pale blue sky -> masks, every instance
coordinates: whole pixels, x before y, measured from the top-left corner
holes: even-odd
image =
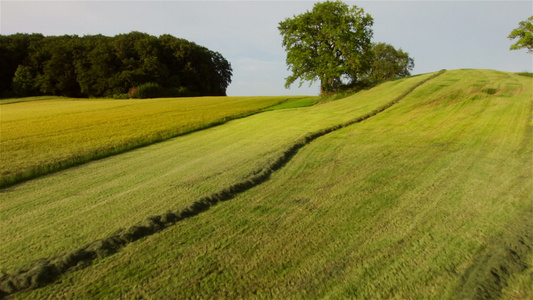
[[[281,37],[277,29],[278,23],[286,18],[311,10],[316,0],[284,1],[184,1],[177,0],[156,1],[16,1],[0,0],[0,33],[5,34],[38,32],[47,35],[75,34],[79,35],[94,34],[114,35],[138,30],[153,35],[169,34],[195,42],[212,50],[220,52],[232,65],[234,75],[227,91],[229,96],[248,95],[281,95],[298,94],[315,95],[319,92],[317,83],[310,87],[306,83],[299,89],[297,82],[288,90],[284,88],[284,78],[289,75],[285,62],[285,53],[281,45]],[[510,52],[509,47],[513,42],[506,37],[522,21],[533,15],[533,1],[376,1],[343,1],[348,4],[361,7],[374,18],[374,41],[388,43],[409,53],[415,60],[414,74],[432,72],[442,69],[477,68],[516,72],[533,71],[533,56],[525,50]]]

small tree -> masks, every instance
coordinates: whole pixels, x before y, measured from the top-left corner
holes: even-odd
[[[528,49],[528,53],[533,53],[533,15],[525,21],[519,22],[519,27],[513,30],[507,38],[512,39],[519,38],[519,40],[514,44],[510,47],[510,50],[517,50],[521,49],[526,48]]]
[[[13,82],[12,84],[15,95],[20,96],[30,96],[37,95],[39,92],[35,82],[35,76],[36,75],[32,74],[32,69],[23,65],[19,65],[14,75]]]
[[[137,87],[135,97],[142,99],[149,98],[155,98],[160,97],[163,95],[163,91],[161,87],[156,83],[145,83]]]
[[[328,1],[315,4],[312,11],[280,21],[278,29],[283,37],[283,45],[287,53],[286,63],[293,74],[286,78],[286,88],[300,78],[300,87],[304,81],[320,81],[321,95],[336,91],[346,79],[354,83],[368,73],[372,56],[371,45],[373,19],[369,14],[365,14],[363,9],[356,6],[351,7],[339,1]]]
[[[374,82],[390,79],[409,76],[414,67],[414,60],[409,57],[408,53],[402,51],[401,49],[397,50],[389,44],[383,43],[373,44],[373,51],[374,55],[370,72],[369,79]]]

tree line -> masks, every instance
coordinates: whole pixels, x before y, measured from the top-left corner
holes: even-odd
[[[42,95],[52,95],[74,97],[101,97],[128,98],[195,96],[224,96],[231,81],[232,71],[231,65],[220,53],[213,51],[189,41],[166,34],[158,37],[139,32],[133,32],[112,37],[100,35],[87,35],[82,37],[75,35],[53,36],[44,36],[40,34],[26,34],[0,35],[0,97],[18,97]]]

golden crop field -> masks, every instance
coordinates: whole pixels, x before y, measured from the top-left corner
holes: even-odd
[[[0,105],[1,128],[0,133],[0,185],[8,184],[69,166],[106,156],[217,124],[288,100],[290,96],[278,97],[208,97],[129,100],[87,99],[67,99],[63,98],[15,103]]]

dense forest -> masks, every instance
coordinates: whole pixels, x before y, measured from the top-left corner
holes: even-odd
[[[94,97],[139,98],[170,96],[219,96],[226,95],[226,89],[231,82],[232,70],[230,63],[220,54],[186,40],[167,35],[156,37],[142,32],[132,32],[111,37],[100,35],[87,35],[82,37],[75,35],[53,36],[44,36],[40,34],[24,34],[0,35],[0,97],[16,97],[42,95],[53,95],[73,97]]]

